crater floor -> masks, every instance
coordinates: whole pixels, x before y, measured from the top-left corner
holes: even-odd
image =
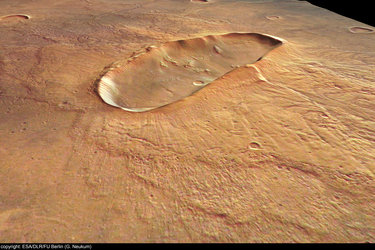
[[[268,36],[254,33],[230,33],[221,35],[213,35],[184,40],[173,41],[157,46],[149,46],[143,51],[139,51],[126,60],[113,63],[109,70],[105,69],[106,73],[101,77],[98,86],[98,93],[105,102],[113,106],[121,108],[127,111],[142,112],[164,106],[187,97],[191,95],[208,84],[236,68],[261,60],[266,53],[281,45],[281,41]]]

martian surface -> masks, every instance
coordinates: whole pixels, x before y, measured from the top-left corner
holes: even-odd
[[[1,0],[0,9],[0,243],[61,242],[109,243],[140,242],[265,242],[375,242],[375,28],[303,1],[291,0],[44,0]]]

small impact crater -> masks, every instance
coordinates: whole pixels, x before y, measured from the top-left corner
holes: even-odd
[[[211,1],[208,0],[191,0],[189,1],[194,2],[197,3],[195,2],[202,3],[207,3]]]
[[[175,102],[189,96],[225,74],[241,66],[253,63],[262,58],[269,52],[283,43],[279,40],[270,36],[254,33],[230,33],[221,35],[212,35],[190,39],[167,42],[158,46],[150,46],[138,52],[134,53],[132,57],[115,63],[111,66],[106,68],[98,81],[97,91],[101,98],[108,104],[128,111],[139,112],[150,110]]]
[[[202,81],[195,81],[194,80],[193,85],[198,86],[203,86],[207,84],[208,83],[206,83]]]
[[[267,19],[272,20],[277,20],[282,18],[280,16],[272,15],[270,16],[266,16]]]
[[[21,14],[15,14],[13,15],[8,15],[0,17],[0,21],[7,20],[25,20],[30,19],[30,16]]]
[[[249,145],[249,149],[254,150],[260,150],[261,149],[261,145],[259,143],[255,142],[251,142]]]
[[[373,33],[374,31],[375,30],[370,28],[364,27],[355,26],[353,27],[349,27],[349,31],[352,33]]]

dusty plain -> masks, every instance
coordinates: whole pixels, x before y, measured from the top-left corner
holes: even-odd
[[[183,0],[128,0],[2,0],[0,7],[0,242],[321,242],[375,242],[375,28],[301,1],[289,0],[232,1],[228,0],[197,1]],[[284,43],[258,61],[247,66],[236,68],[188,97],[163,107],[140,113],[128,112],[104,103],[97,92],[97,84],[105,68],[115,62],[131,57],[132,53],[148,46],[178,40],[234,32],[260,33],[280,38]]]

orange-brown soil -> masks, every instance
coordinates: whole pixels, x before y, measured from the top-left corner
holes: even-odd
[[[128,0],[33,0],[2,0],[0,4],[0,189],[0,242],[375,242],[375,34],[372,27],[301,1],[287,0],[214,0],[210,1],[172,0],[144,1]],[[272,49],[258,61],[252,59],[226,72],[226,65],[206,87],[203,79],[196,79],[197,93],[186,92],[166,106],[140,113],[128,112],[105,103],[99,95],[98,86],[103,76],[117,62],[124,62],[143,47],[228,33],[254,33],[282,40],[282,45]],[[140,66],[128,73],[146,80]],[[177,90],[187,82],[175,81]],[[154,98],[153,92],[146,89],[148,98]],[[121,74],[120,84],[129,79]],[[238,53],[229,46],[228,53]],[[182,51],[176,58],[184,58]],[[201,52],[193,50],[186,54]]]

